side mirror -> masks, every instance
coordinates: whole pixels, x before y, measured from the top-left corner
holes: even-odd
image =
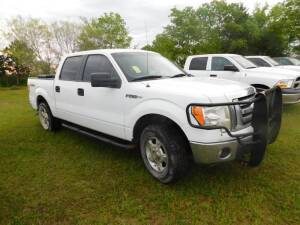
[[[224,71],[228,71],[237,72],[239,71],[237,67],[233,65],[224,65]]]
[[[91,75],[91,86],[94,87],[106,87],[115,88],[119,88],[121,87],[121,83],[120,79],[119,79],[115,77],[111,77],[113,76],[109,73],[104,72],[102,73],[95,73]]]

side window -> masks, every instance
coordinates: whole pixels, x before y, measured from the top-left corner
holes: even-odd
[[[208,59],[208,57],[196,57],[198,58],[193,58],[191,61],[189,68],[189,70],[206,70],[207,63]]]
[[[91,75],[97,74],[102,75],[109,74],[113,76],[114,75],[116,75],[116,73],[111,63],[107,57],[103,55],[90,55],[88,57],[84,71],[84,76],[83,80],[86,81],[90,82],[91,78]]]
[[[255,64],[260,67],[271,67],[267,62],[260,58],[248,58],[248,60],[249,60]]]
[[[61,71],[60,78],[61,80],[72,81],[80,80],[81,79],[80,75],[80,70],[83,59],[83,57],[81,56],[73,56],[75,57],[70,57],[66,58]]]
[[[214,71],[224,71],[224,66],[227,65],[233,65],[229,60],[223,57],[212,57],[211,70]]]

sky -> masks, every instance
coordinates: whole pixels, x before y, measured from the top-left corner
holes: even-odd
[[[133,37],[133,41],[132,45],[140,48],[154,39],[156,34],[160,33],[169,22],[170,9],[176,7],[180,9],[189,6],[197,7],[204,3],[211,1],[207,0],[6,0],[2,0],[0,7],[0,29],[5,31],[5,23],[10,18],[19,15],[26,17],[37,17],[49,22],[57,20],[65,20],[78,21],[80,17],[98,17],[105,12],[110,12],[110,11],[119,13],[124,19],[131,35]],[[283,0],[227,0],[227,2],[243,3],[251,12],[256,4],[264,5],[266,3],[271,6]],[[0,36],[0,48],[5,46],[7,43]]]

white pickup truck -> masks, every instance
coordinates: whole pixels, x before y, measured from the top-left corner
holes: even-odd
[[[261,67],[274,67],[279,68],[296,71],[300,72],[300,64],[299,66],[293,65],[281,65],[276,61],[270,57],[268,56],[245,56],[245,57],[256,65],[256,66]]]
[[[258,67],[253,63],[241,55],[231,54],[209,54],[207,55],[196,55],[188,57],[185,63],[184,69],[195,76],[220,78],[243,82],[253,86],[259,91],[275,87],[279,87],[282,89],[283,99],[283,103],[287,104],[300,103],[300,72],[271,67]]]
[[[254,88],[246,84],[225,80],[217,80],[209,78],[199,78],[191,76],[157,53],[139,50],[98,50],[74,53],[63,58],[57,70],[55,77],[47,76],[28,79],[29,97],[32,107],[37,110],[42,127],[46,130],[53,131],[61,126],[65,127],[124,148],[132,148],[139,147],[146,168],[155,178],[164,183],[168,183],[182,176],[186,172],[192,158],[196,163],[211,164],[235,160],[240,160],[251,166],[258,166],[263,159],[267,145],[275,141],[280,128],[281,118],[281,91],[277,88],[264,93],[256,93]]]

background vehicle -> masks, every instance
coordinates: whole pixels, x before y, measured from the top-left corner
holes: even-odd
[[[300,73],[295,71],[271,67],[258,67],[253,63],[241,55],[229,54],[210,54],[208,55],[196,55],[188,57],[185,63],[184,69],[190,73],[197,76],[220,78],[243,82],[253,86],[259,91],[266,90],[277,86],[282,89],[283,97],[283,103],[296,103],[300,102]]]
[[[168,183],[184,175],[192,158],[195,162],[209,164],[237,160],[243,160],[250,166],[258,166],[263,159],[267,144],[274,142],[280,129],[281,115],[281,96],[280,89],[274,89],[264,94],[256,94],[255,89],[246,84],[225,80],[216,80],[208,78],[200,78],[188,76],[185,72],[157,53],[139,50],[118,50],[99,50],[76,53],[69,55],[62,60],[54,78],[50,77],[30,78],[28,82],[30,103],[34,109],[38,110],[40,121],[44,129],[52,131],[62,125],[82,133],[119,146],[129,148],[139,146],[145,166],[154,177],[164,183]]]
[[[261,67],[273,67],[280,68],[297,71],[300,72],[300,64],[299,66],[291,65],[281,65],[276,61],[270,57],[268,56],[247,56],[245,57],[256,65],[256,66]]]
[[[279,63],[281,65],[289,65],[300,66],[300,60],[292,57],[274,57],[273,59]]]

